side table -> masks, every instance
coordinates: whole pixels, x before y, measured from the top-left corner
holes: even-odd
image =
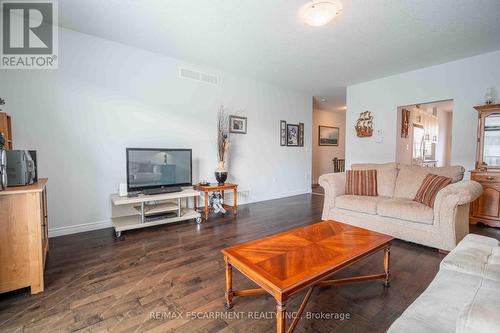
[[[226,183],[221,185],[217,184],[203,185],[198,184],[193,187],[196,191],[204,193],[205,201],[204,208],[203,212],[204,212],[205,221],[208,220],[208,215],[210,210],[208,206],[209,200],[209,192],[221,191],[224,203],[223,206],[225,208],[233,211],[233,214],[237,215],[237,189],[238,185],[236,184]],[[225,191],[229,191],[233,190],[234,197],[233,198],[233,206],[225,205]],[[194,197],[194,205],[196,211],[197,209],[197,199],[198,198]]]

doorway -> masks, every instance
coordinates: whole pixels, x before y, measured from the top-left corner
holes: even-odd
[[[398,129],[397,134],[396,157],[396,162],[406,165],[417,165],[427,167],[432,167],[449,166],[451,162],[452,129],[453,109],[453,100],[446,100],[444,101],[423,103],[398,107],[397,111]]]
[[[335,108],[326,106],[314,101],[313,108],[312,151],[312,177],[311,181],[313,193],[322,193],[322,188],[318,187],[318,180],[320,176],[324,174],[343,171],[345,164],[345,139],[346,117],[346,112],[345,108]]]

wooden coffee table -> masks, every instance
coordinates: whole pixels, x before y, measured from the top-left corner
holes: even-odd
[[[298,322],[315,287],[378,280],[384,280],[384,287],[389,287],[390,271],[390,248],[393,237],[334,221],[322,221],[322,222],[231,247],[222,250],[226,265],[226,282],[225,305],[227,309],[232,308],[232,299],[236,296],[243,296],[267,293],[271,294],[276,300],[277,332],[284,333],[286,329],[286,302],[291,295],[307,288],[308,290],[288,330],[289,333],[293,331]],[[354,263],[371,255],[380,250],[385,252],[383,267],[384,273],[331,280],[326,280],[330,275]],[[232,268],[233,266],[262,288],[243,290],[232,290]]]

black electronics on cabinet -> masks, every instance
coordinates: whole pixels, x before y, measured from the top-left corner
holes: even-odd
[[[22,150],[12,150],[6,151],[7,163],[7,181],[8,186],[24,186],[34,184],[37,180],[37,172],[36,155],[36,151]]]

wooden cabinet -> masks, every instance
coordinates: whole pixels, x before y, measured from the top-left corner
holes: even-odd
[[[44,271],[46,256],[48,249],[48,225],[46,179],[41,179],[36,183],[30,186],[10,187],[0,193],[0,292],[5,292],[21,288],[30,287],[32,294],[42,292],[44,288]]]
[[[470,223],[475,224],[479,222],[494,227],[500,227],[500,104],[474,107],[478,112],[478,127],[477,148],[475,170],[471,171],[471,179],[480,183],[483,187],[483,194],[476,200],[472,204],[470,210]]]
[[[6,149],[11,150],[13,145],[12,138],[12,133],[11,118],[8,114],[4,112],[0,112],[0,133],[3,133],[5,137],[6,142],[5,147]]]
[[[473,225],[479,222],[492,226],[500,227],[500,172],[490,172],[472,171],[471,179],[479,182],[483,187],[483,194],[476,200],[472,203],[470,213],[470,221]]]

